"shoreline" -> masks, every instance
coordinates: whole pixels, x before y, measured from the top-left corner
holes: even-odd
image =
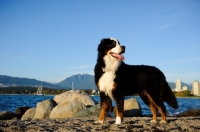
[[[18,132],[33,132],[37,131],[50,132],[48,131],[55,132],[65,132],[63,131],[72,132],[86,132],[90,131],[94,132],[98,131],[107,132],[113,132],[117,131],[124,132],[130,131],[128,132],[136,131],[140,132],[145,131],[155,131],[164,132],[171,131],[169,132],[186,131],[200,131],[200,116],[195,116],[197,117],[167,117],[169,123],[165,124],[159,124],[160,119],[162,118],[158,117],[158,122],[156,123],[150,123],[151,117],[124,117],[124,121],[120,125],[116,125],[115,122],[115,118],[109,117],[106,118],[105,123],[101,124],[95,124],[95,122],[99,119],[96,117],[76,118],[58,119],[45,119],[41,120],[37,119],[29,120],[19,120],[15,119],[9,120],[0,120],[0,131],[3,132],[11,132],[9,131]]]

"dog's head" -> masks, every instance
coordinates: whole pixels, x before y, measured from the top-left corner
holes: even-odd
[[[124,60],[124,56],[121,54],[125,53],[125,46],[121,46],[119,41],[117,39],[113,38],[104,38],[106,39],[102,39],[98,47],[98,52],[99,56],[103,56],[101,57],[108,56],[110,59],[115,60],[122,61]]]

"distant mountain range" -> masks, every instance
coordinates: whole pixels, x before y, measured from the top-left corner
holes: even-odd
[[[61,82],[56,85],[63,87],[67,87],[72,88],[72,84],[73,86],[73,88],[78,89],[96,89],[96,86],[94,82],[94,77],[93,75],[85,74],[78,74],[67,78]]]
[[[96,89],[96,86],[94,82],[94,77],[93,75],[85,74],[78,74],[67,78],[59,83],[55,84],[52,84],[47,82],[41,81],[34,79],[24,78],[12,77],[4,75],[0,75],[0,87],[7,86],[30,86],[37,87],[41,85],[44,87],[60,89],[66,88],[64,89],[72,89],[72,84],[74,89]],[[181,84],[182,88],[183,86],[187,86],[188,90],[190,90],[192,89],[192,85],[187,84],[183,82]],[[175,88],[175,83],[168,82],[168,83],[172,90],[173,89]]]
[[[53,84],[42,81],[41,81],[34,79],[25,78],[13,77],[8,76],[4,75],[0,75],[0,87],[9,86],[28,86],[37,87],[41,85],[44,87],[55,88],[60,88],[60,86],[54,85]]]

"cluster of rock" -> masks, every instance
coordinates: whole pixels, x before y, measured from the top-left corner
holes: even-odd
[[[65,118],[69,118],[90,117],[99,117],[100,111],[100,104],[97,102],[86,93],[82,91],[78,90],[74,91],[75,90],[71,90],[55,96],[54,97],[53,99],[45,100],[42,102],[37,103],[37,104],[36,108],[24,107],[19,107],[16,111],[15,113],[9,112],[10,111],[5,111],[0,113],[0,119],[10,119],[14,117],[21,118],[21,120],[34,119],[45,119],[52,118],[50,119]],[[142,115],[142,111],[140,106],[137,100],[133,98],[130,99],[125,101],[124,104],[124,115],[128,117],[136,116],[140,116]],[[114,112],[115,110],[117,108],[114,108]]]

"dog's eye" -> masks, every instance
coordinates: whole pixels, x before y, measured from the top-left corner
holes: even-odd
[[[108,43],[106,47],[109,48],[114,48],[116,46],[116,42],[115,41],[111,41],[113,42]]]
[[[114,42],[110,45],[115,46],[116,46],[116,42]]]

